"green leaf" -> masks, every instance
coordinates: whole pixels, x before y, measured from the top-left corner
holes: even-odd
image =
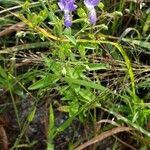
[[[119,16],[123,16],[122,12],[118,11],[114,11],[113,14]]]
[[[53,142],[54,136],[54,128],[55,130],[54,121],[54,113],[53,109],[52,104],[50,104],[49,111],[49,120],[48,133],[48,137],[47,150],[54,150],[54,146]]]
[[[143,27],[143,33],[145,33],[149,31],[150,27],[150,14],[148,15]]]
[[[0,66],[0,75],[5,79],[7,79],[7,75],[4,69]]]
[[[52,104],[50,104],[49,111],[49,128],[50,130],[54,128],[54,113],[53,109]]]
[[[29,122],[32,122],[34,118],[36,111],[36,107],[34,107],[34,108],[30,114],[29,115],[27,119]]]
[[[137,40],[127,39],[123,38],[122,40],[126,42],[129,42],[130,44],[134,44],[144,48],[147,48],[149,52],[150,50],[150,42],[146,42]]]
[[[79,109],[79,102],[77,101],[73,102],[72,102],[69,107],[69,112],[70,116],[74,116],[76,113],[77,115],[77,113]]]
[[[22,7],[24,11],[25,10],[28,11],[30,4],[30,2],[26,0]]]
[[[86,54],[85,47],[82,45],[81,44],[78,48],[80,55],[82,59],[86,59]]]
[[[98,6],[102,11],[104,9],[104,5],[101,1],[98,5]]]
[[[94,83],[91,81],[82,80],[78,79],[74,79],[69,77],[65,77],[64,79],[66,82],[75,84],[82,85],[86,87],[88,87],[102,91],[111,91],[109,89],[99,84]]]
[[[39,80],[33,84],[27,89],[32,90],[34,90],[44,88],[49,86],[55,83],[59,80],[60,76],[56,76],[55,74],[49,74],[49,75]]]
[[[52,144],[48,143],[47,150],[54,150],[54,144]]]
[[[149,88],[150,88],[150,80],[148,81],[143,81],[137,84],[138,87]]]
[[[95,95],[88,89],[86,89],[82,88],[82,90],[81,88],[79,92],[78,92],[83,99],[85,99],[85,102],[90,102],[94,100],[95,99]]]
[[[108,65],[101,63],[90,63],[92,64],[88,64],[89,70],[88,68],[89,71],[100,70],[104,70],[108,69]]]
[[[80,18],[84,18],[87,17],[87,14],[83,8],[78,8],[77,11],[77,13]]]
[[[77,42],[76,41],[76,40],[73,36],[69,35],[65,35],[69,41],[73,43],[75,46]]]
[[[65,37],[71,42],[75,45],[77,44],[75,43],[77,43],[75,38],[73,38],[75,37],[71,35],[71,28],[66,28],[64,32]]]
[[[56,135],[61,132],[63,131],[68,127],[69,127],[75,117],[74,115],[73,117],[71,117],[61,124],[60,127],[57,128],[56,132],[55,136]]]

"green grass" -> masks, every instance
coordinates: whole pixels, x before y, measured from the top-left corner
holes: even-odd
[[[96,9],[98,18],[96,26],[92,26],[88,23],[87,12],[81,1],[77,3],[81,6],[73,14],[73,24],[71,28],[65,28],[63,22],[63,14],[59,9],[56,1],[40,1],[36,2],[30,1],[10,1],[0,1],[0,25],[1,29],[0,32],[15,24],[19,22],[24,22],[27,26],[19,30],[0,37],[0,96],[2,100],[0,104],[1,111],[0,112],[2,116],[11,112],[14,119],[9,120],[12,126],[13,131],[13,126],[17,126],[17,133],[12,135],[9,129],[7,135],[12,137],[10,144],[2,142],[2,146],[8,146],[11,150],[25,148],[34,149],[43,142],[34,136],[33,140],[29,135],[28,131],[37,119],[39,109],[44,107],[43,128],[38,130],[43,130],[44,134],[45,146],[41,145],[43,149],[54,150],[57,146],[56,142],[61,134],[66,135],[68,128],[74,126],[73,134],[66,143],[66,147],[70,150],[74,149],[93,138],[108,133],[110,134],[112,141],[115,137],[113,132],[114,125],[118,125],[118,131],[123,126],[131,128],[129,133],[124,132],[132,141],[129,145],[135,147],[149,149],[150,129],[149,125],[150,123],[150,63],[149,59],[150,53],[149,30],[149,25],[148,2],[140,9],[141,4],[136,2],[114,1],[101,2]],[[24,99],[27,101],[32,101],[32,106],[27,112],[26,116],[21,117],[21,106]],[[120,143],[123,136],[116,136],[115,143],[111,148],[114,149],[121,148]],[[79,138],[75,138],[75,132],[80,128],[84,128],[84,132]],[[67,118],[56,126],[59,117],[58,113],[64,114]],[[102,120],[110,120],[103,126],[99,127],[97,123]],[[77,119],[80,123],[81,127],[74,123]],[[99,145],[93,144],[93,150]],[[0,141],[4,139],[0,136]],[[64,143],[60,140],[60,145]],[[136,145],[131,145],[133,141]],[[114,120],[113,124],[109,123]],[[9,104],[9,107],[4,106]],[[25,95],[28,95],[27,99]]]

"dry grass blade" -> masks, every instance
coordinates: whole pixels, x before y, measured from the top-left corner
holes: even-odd
[[[74,149],[77,150],[81,150],[87,147],[88,146],[92,145],[93,144],[101,141],[108,137],[118,133],[127,131],[134,130],[132,128],[128,127],[118,127],[114,128],[99,135],[95,137],[88,141],[76,148]]]
[[[2,142],[2,144],[3,150],[8,150],[8,140],[5,130],[3,126],[0,126],[0,138]]]
[[[0,32],[0,37],[11,34],[12,33],[20,30],[26,26],[26,24],[22,22],[20,22],[7,28],[1,31]]]
[[[103,123],[107,123],[111,124],[115,126],[118,126],[119,128],[120,125],[114,121],[112,120],[106,119],[104,119],[99,121],[98,120],[97,125],[99,125]]]
[[[2,144],[2,149],[4,150],[8,150],[8,140],[6,132],[4,126],[7,126],[8,121],[6,117],[5,116],[1,116],[0,114],[0,144]]]
[[[131,149],[132,150],[137,150],[137,149],[127,143],[120,139],[116,136],[114,135],[113,137],[118,141],[124,145],[125,146]]]

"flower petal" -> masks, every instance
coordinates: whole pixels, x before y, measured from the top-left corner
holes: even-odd
[[[96,24],[97,17],[96,16],[96,12],[94,8],[90,10],[89,13],[89,19],[91,24]]]
[[[64,11],[68,10],[69,11],[73,11],[78,7],[74,4],[75,2],[75,0],[60,0],[60,2],[58,2],[58,4],[61,10]]]
[[[64,11],[64,23],[66,27],[70,27],[72,24],[71,19],[71,15],[70,17],[71,12],[75,10],[77,7],[75,4],[75,0],[60,0],[58,3],[59,6],[62,11]]]
[[[69,13],[70,12],[66,11],[64,13],[64,23],[66,27],[70,27],[72,24],[71,18]]]
[[[89,11],[89,19],[91,24],[96,24],[96,20],[97,20],[96,16],[96,12],[94,7],[98,5],[100,1],[101,0],[84,0],[84,3],[87,8]]]
[[[89,8],[97,6],[99,4],[100,0],[84,0],[84,4],[85,4],[87,8]]]

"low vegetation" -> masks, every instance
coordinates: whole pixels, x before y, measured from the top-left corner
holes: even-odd
[[[59,3],[55,0],[0,0],[0,148],[6,150],[20,149],[61,150],[79,150],[83,149],[100,150],[108,149],[117,150],[129,149],[136,150],[146,150],[150,149],[150,49],[150,13],[149,2],[145,0],[141,1],[135,0],[116,0],[98,1],[89,6],[85,1],[74,1],[73,8],[62,7],[65,3]]]

